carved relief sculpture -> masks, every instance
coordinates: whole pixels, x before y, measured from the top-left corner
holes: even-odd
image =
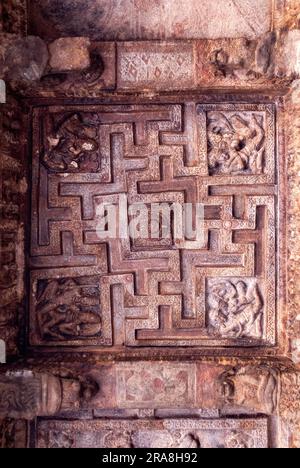
[[[68,448],[91,448],[96,446],[100,448],[187,448],[191,449],[202,448],[268,448],[268,424],[265,418],[237,420],[225,419],[212,420],[189,419],[124,421],[120,420],[110,420],[78,422],[50,421],[40,421],[38,428],[38,448],[57,448],[61,446]]]
[[[15,100],[10,98],[5,106],[1,104],[0,121],[0,144],[1,148],[0,167],[0,290],[1,294],[0,303],[0,337],[5,343],[7,356],[16,356],[20,348],[20,325],[25,313],[22,302],[24,291],[24,235],[25,197],[27,186],[23,164],[24,148],[24,131],[26,127],[26,120]],[[6,1],[7,5],[11,8],[10,3]]]
[[[31,253],[31,345],[87,345],[136,347],[155,346],[213,347],[274,345],[276,337],[275,321],[276,307],[276,252],[275,121],[274,106],[270,104],[201,104],[194,101],[180,104],[109,105],[87,106],[71,105],[67,107],[52,106],[33,108],[33,169]],[[98,207],[106,204],[119,208],[120,198],[125,195],[129,204],[144,202],[149,206],[154,203],[201,203],[204,208],[203,241],[189,239],[177,240],[171,215],[159,219],[156,240],[150,236],[138,239],[112,237],[100,238],[98,234]],[[85,278],[95,275],[92,296],[83,285]],[[163,228],[169,228],[169,237],[165,239],[161,236]],[[125,223],[132,220],[129,211]]]
[[[253,368],[249,367],[232,369],[221,376],[220,381],[222,385],[224,408],[229,409],[233,407],[251,411],[263,412],[267,414],[272,414],[276,411],[278,403],[279,388],[278,375],[276,372],[264,367]]]
[[[80,114],[75,114],[67,117],[64,121],[52,124],[48,121],[45,129],[47,137],[45,154],[43,156],[43,162],[48,169],[55,172],[98,172],[100,168],[99,139],[97,128],[84,122]]]
[[[52,415],[58,412],[61,406],[62,396],[61,385],[59,380],[53,376],[45,374],[34,374],[28,371],[17,373],[13,373],[5,375],[0,375],[0,417],[5,418],[26,419],[30,420],[39,415],[44,416]]]
[[[99,285],[97,285],[97,278],[78,278],[76,279],[68,279],[39,281],[38,285],[37,300],[37,318],[40,337],[43,342],[66,342],[79,339],[83,340],[101,335],[101,321],[100,298]]]
[[[210,112],[208,115],[208,143],[209,167],[211,175],[226,174],[236,175],[241,174],[261,174],[264,172],[265,142],[264,117],[257,113],[232,113]]]
[[[38,333],[33,336],[37,344],[47,344],[51,346],[90,344],[104,343],[110,339],[110,321],[108,316],[104,321],[100,298],[100,278],[96,277],[79,277],[75,278],[47,279],[41,279],[36,282],[37,289],[35,299],[36,308],[35,321]]]
[[[237,338],[243,338],[247,337],[259,340],[263,335],[263,311],[264,309],[263,300],[256,280],[247,280],[243,279],[239,280],[221,280],[209,280],[208,293],[208,320],[211,333],[224,337]]]
[[[244,449],[279,447],[300,447],[300,347],[299,282],[300,170],[300,0],[101,0],[0,0],[0,360],[9,362],[0,366],[0,448],[105,448],[113,457],[113,448],[180,449],[197,453],[200,448]]]

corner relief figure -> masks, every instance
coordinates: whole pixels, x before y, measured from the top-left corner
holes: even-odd
[[[79,284],[83,280],[69,279],[42,281],[41,289],[38,293],[37,316],[38,320],[39,332],[43,340],[48,341],[65,341],[75,339],[79,339],[83,340],[87,338],[100,335],[102,327],[101,322],[99,300],[99,288],[95,285],[89,285]]]
[[[60,173],[62,172],[79,173],[83,173],[87,172],[94,173],[100,171],[100,164],[101,160],[99,148],[99,141],[98,128],[94,125],[85,123],[81,114],[77,113],[68,117],[60,123],[49,122],[52,117],[48,117],[49,132],[47,136],[47,143],[42,159],[43,163],[49,171]]]
[[[221,386],[222,397],[224,408],[237,408],[244,409],[261,413],[272,414],[276,411],[278,403],[278,378],[277,373],[266,367],[260,367],[254,368],[249,366],[242,368],[232,369],[226,372],[222,375],[220,380]]]
[[[260,340],[263,338],[263,322],[264,304],[261,292],[256,280],[247,279],[243,280],[225,279],[212,279],[208,281],[208,322],[210,333],[225,338],[230,338],[237,339],[248,338]]]
[[[209,171],[211,175],[262,175],[264,170],[265,136],[263,117],[259,115],[242,113],[232,115],[220,112],[210,112],[208,115],[208,147]]]

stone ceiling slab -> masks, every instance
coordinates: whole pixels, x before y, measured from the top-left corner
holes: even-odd
[[[63,36],[88,36],[93,39],[106,40],[135,40],[209,38],[213,39],[223,37],[247,37],[253,39],[270,30],[272,14],[272,0],[221,0],[215,1],[205,0],[138,0],[66,0],[62,2],[58,0],[29,0],[30,32],[46,39],[51,39]]]

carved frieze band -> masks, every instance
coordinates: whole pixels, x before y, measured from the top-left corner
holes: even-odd
[[[192,419],[144,421],[124,421],[120,420],[69,422],[61,421],[40,421],[38,427],[38,448],[91,448],[95,447],[106,448],[188,448],[192,449],[199,448],[268,448],[268,422],[266,418],[255,419],[235,420],[230,419],[210,420]]]

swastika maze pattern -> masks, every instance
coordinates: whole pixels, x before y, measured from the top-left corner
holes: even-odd
[[[180,104],[110,105],[84,106],[79,105],[36,107],[33,113],[32,214],[30,270],[31,276],[30,307],[30,345],[37,346],[155,347],[164,346],[183,347],[216,347],[271,346],[275,344],[276,330],[276,186],[275,111],[271,104],[201,104],[194,101]],[[98,217],[97,210],[101,204],[119,206],[120,195],[127,195],[129,204],[142,202],[149,206],[153,203],[201,203],[204,207],[203,242],[190,238],[178,243],[174,235],[174,220],[161,218],[157,230],[158,234],[168,222],[171,235],[136,239],[100,238],[97,234]]]

